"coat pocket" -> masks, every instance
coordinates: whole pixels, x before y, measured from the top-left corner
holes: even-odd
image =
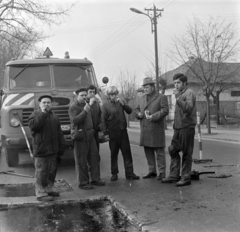
[[[74,140],[77,141],[81,141],[85,139],[85,133],[84,129],[78,129],[80,130],[75,130],[73,137]]]

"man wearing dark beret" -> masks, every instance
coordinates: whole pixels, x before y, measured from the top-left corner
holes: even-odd
[[[32,134],[33,140],[33,149],[35,169],[35,178],[36,176],[35,191],[37,200],[42,201],[52,201],[55,197],[59,196],[59,192],[54,192],[53,189],[55,179],[57,171],[57,159],[62,156],[65,150],[65,142],[58,117],[51,111],[51,107],[53,98],[47,95],[44,95],[38,98],[39,104],[39,108],[29,116],[28,123]]]

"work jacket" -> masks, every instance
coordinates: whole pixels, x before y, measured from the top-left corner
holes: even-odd
[[[176,101],[174,119],[174,123],[173,128],[176,129],[190,128],[194,128],[196,124],[196,97],[193,91],[187,87],[181,91],[179,96]]]
[[[88,112],[87,112],[84,110],[85,102],[80,102],[77,100],[71,104],[68,111],[71,123],[71,130],[72,138],[74,138],[74,136],[76,129],[83,129],[85,134],[84,137],[83,141],[89,141],[93,136],[94,131],[92,119],[91,110]]]
[[[127,114],[131,114],[132,110],[132,108],[126,104],[123,105],[123,106],[118,102],[111,102],[109,98],[103,105],[102,108],[102,120],[103,132],[105,135],[109,134],[109,138],[111,139],[116,138],[117,135],[120,130],[126,130],[127,126],[127,120],[126,122],[125,111]]]
[[[38,157],[42,157],[54,154],[62,155],[64,153],[65,147],[65,142],[63,134],[61,129],[60,122],[57,116],[51,110],[47,113],[43,113],[40,108],[30,115],[28,122],[32,134],[33,140],[33,152],[34,156]]]

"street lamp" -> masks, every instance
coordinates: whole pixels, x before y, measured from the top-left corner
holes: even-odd
[[[146,8],[144,9],[148,11],[148,14],[145,13],[135,8],[130,8],[130,10],[136,13],[145,15],[149,17],[151,21],[152,29],[152,34],[154,31],[154,35],[155,53],[155,64],[156,82],[156,89],[158,93],[159,91],[159,81],[158,79],[159,75],[158,58],[158,51],[157,34],[157,16],[158,18],[161,14],[161,12],[158,14],[157,15],[157,11],[163,11],[163,9],[160,10],[155,8],[157,7],[154,5],[153,9],[147,9]],[[149,15],[149,11],[151,10],[151,11],[153,10],[153,17],[150,17]]]

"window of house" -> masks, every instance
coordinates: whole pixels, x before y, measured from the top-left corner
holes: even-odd
[[[231,96],[234,97],[239,97],[240,95],[240,91],[231,91]]]

